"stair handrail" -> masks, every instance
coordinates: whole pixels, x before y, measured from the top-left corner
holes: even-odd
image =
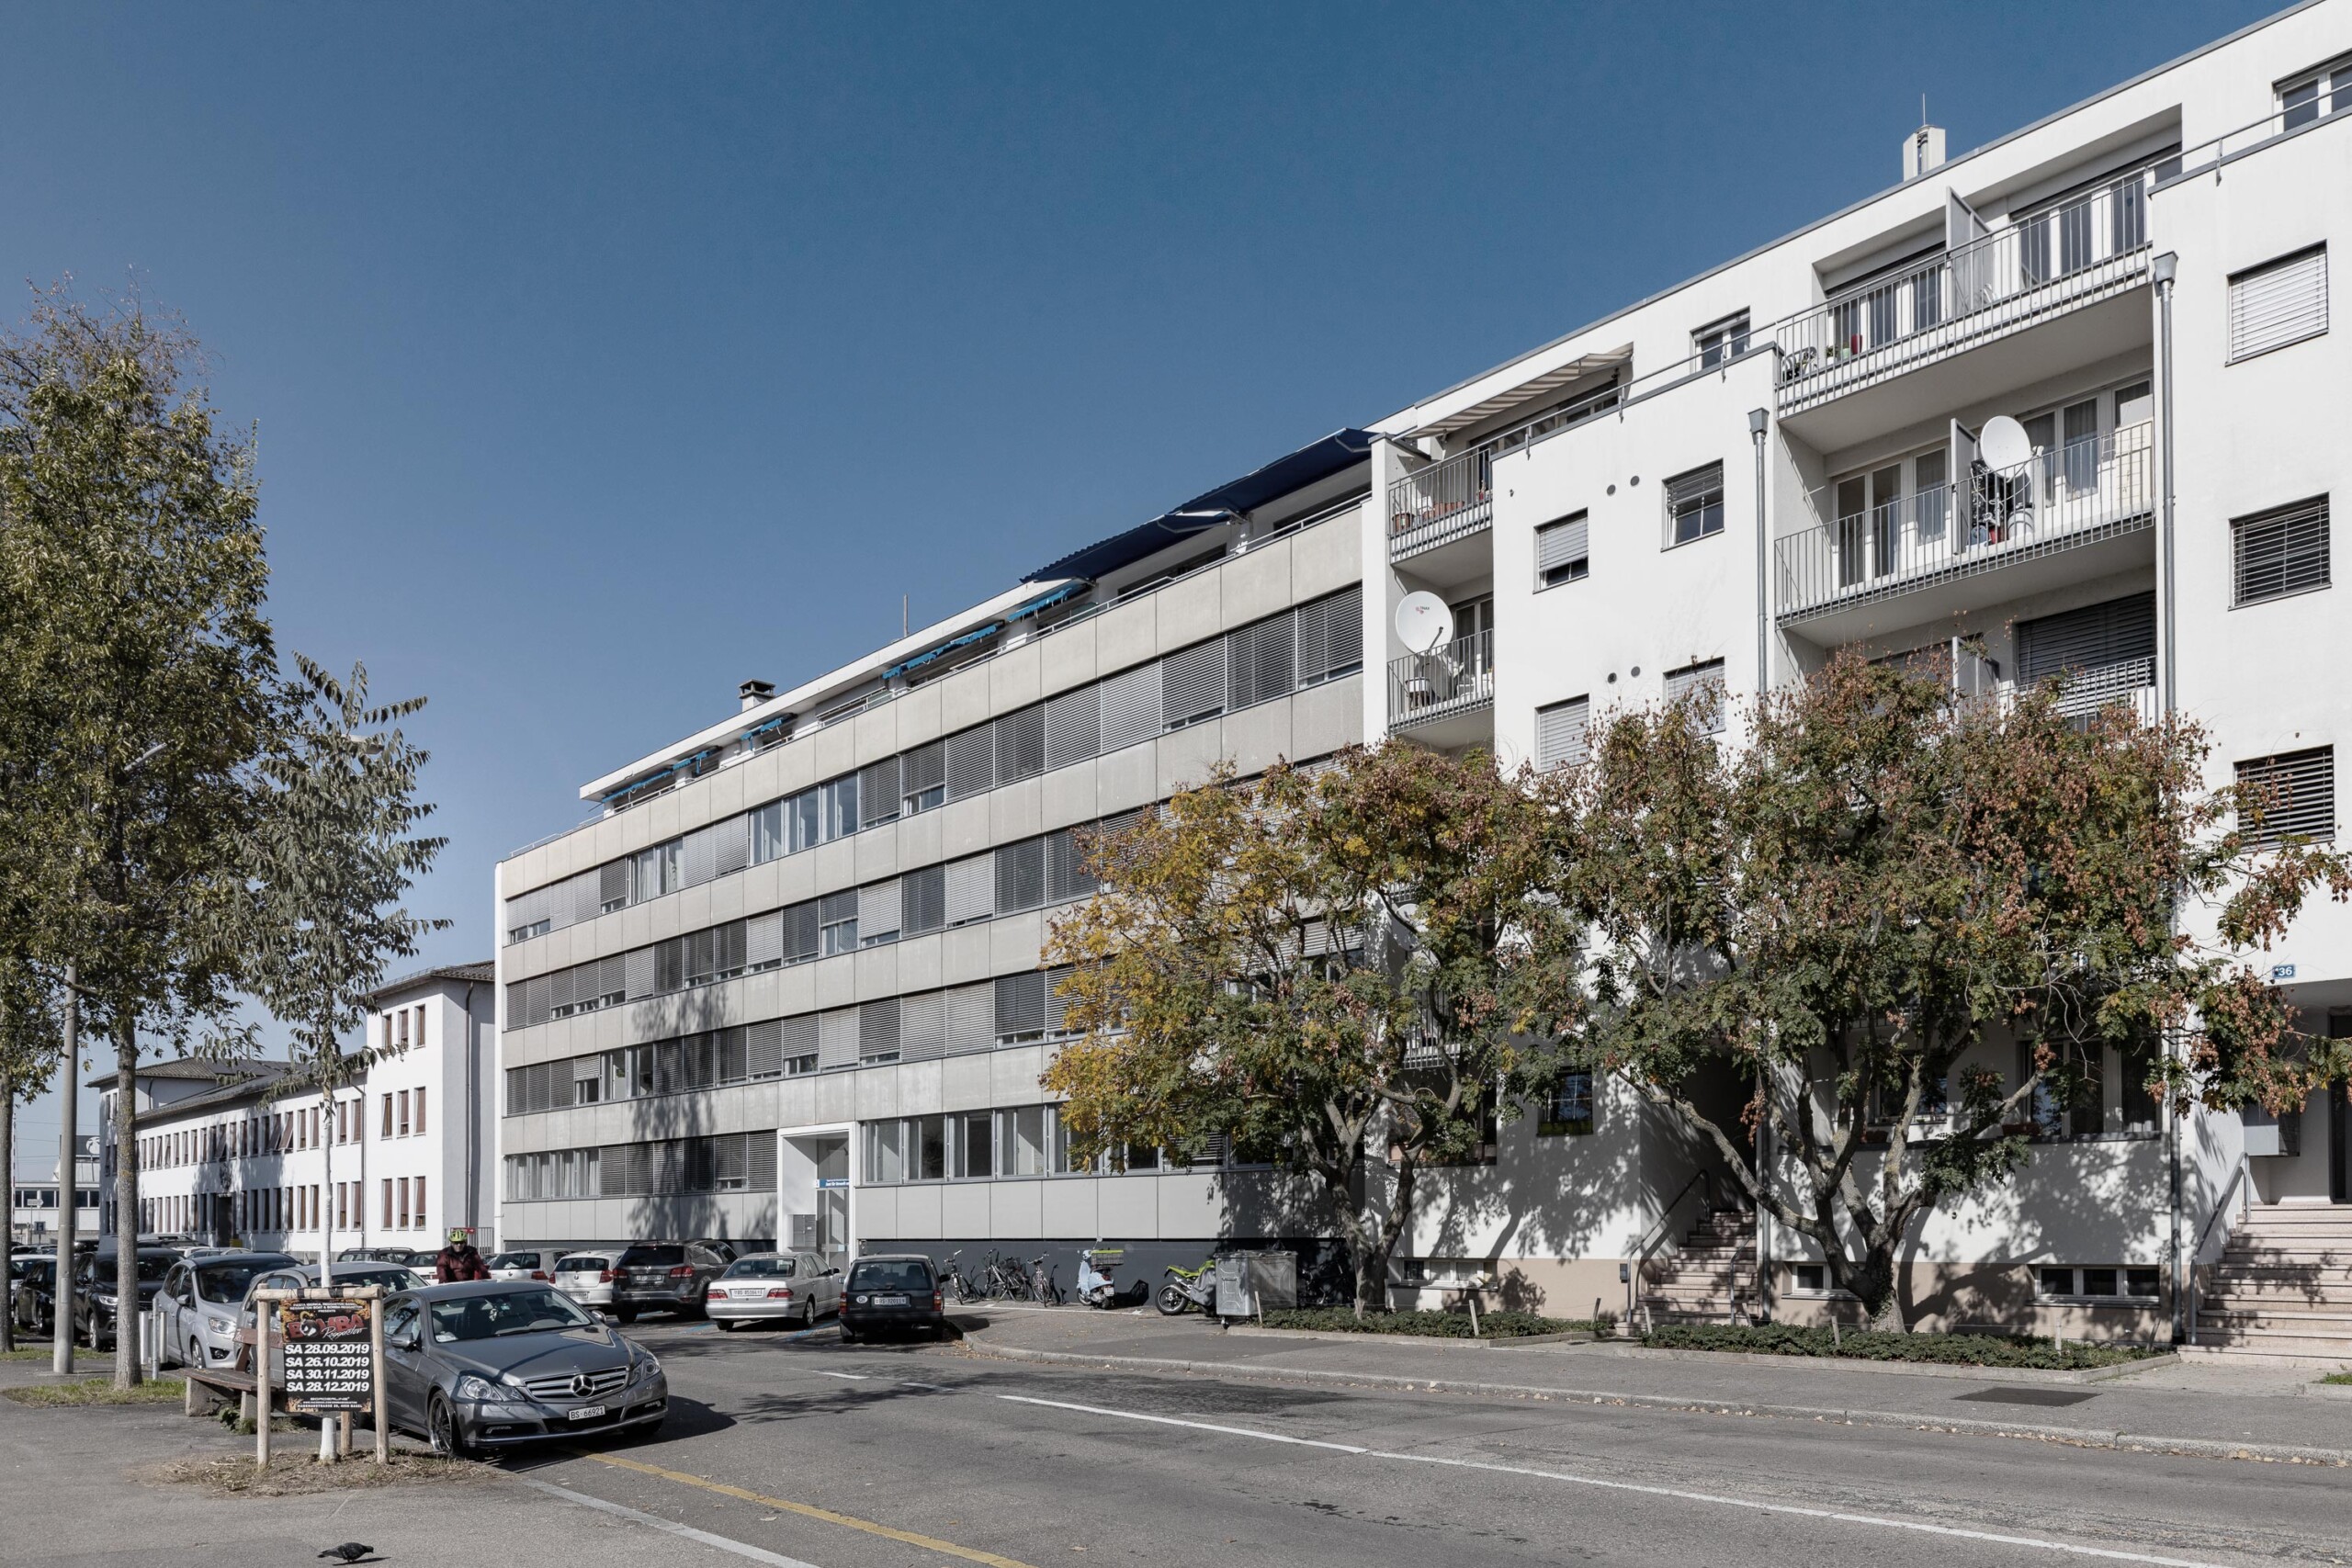
[[[2245,1186],[2247,1209],[2250,1215],[2251,1190],[2248,1182],[2249,1166],[2246,1158],[2242,1153],[2228,1184],[2211,1210],[2188,1258],[2187,1280],[2176,1281],[2176,1289],[2187,1292],[2185,1323],[2188,1344],[2199,1344],[2198,1334],[2200,1303],[2196,1284],[2196,1272],[2214,1226],[2229,1210],[2232,1199]]]
[[[1711,1172],[1702,1168],[1695,1172],[1660,1210],[1658,1217],[1639,1245],[1628,1276],[1627,1322],[1629,1329],[1648,1259],[1672,1233],[1672,1222],[1684,1199],[1696,1188],[1702,1190],[1711,1209],[1713,1205],[1713,1179]]]

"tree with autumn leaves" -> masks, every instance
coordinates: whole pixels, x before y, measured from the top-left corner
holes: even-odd
[[[1246,784],[1218,779],[1095,847],[1105,890],[1057,928],[1054,959],[1075,965],[1069,1018],[1085,1033],[1046,1075],[1082,1149],[1222,1132],[1256,1155],[1313,1174],[1355,1259],[1359,1311],[1385,1304],[1384,1276],[1425,1170],[1574,1069],[1604,1074],[1708,1145],[1749,1201],[1822,1248],[1833,1279],[1883,1325],[1899,1327],[1902,1251],[1934,1209],[2005,1180],[2025,1162],[2035,1126],[2096,1084],[2110,1049],[2150,1093],[2183,1106],[2290,1105],[2346,1070],[2345,1044],[2310,1037],[2254,961],[2314,895],[2352,895],[2352,870],[2333,851],[2261,834],[2277,800],[2201,783],[2207,748],[2193,725],[2146,725],[2121,705],[2082,718],[2052,686],[1992,704],[1958,695],[1940,673],[1847,657],[1749,706],[1737,746],[1698,719],[1714,693],[1605,719],[1581,765],[1504,777],[1482,756],[1454,759],[1394,743]],[[1726,1079],[1746,1091],[1739,1121],[1710,1114]]]

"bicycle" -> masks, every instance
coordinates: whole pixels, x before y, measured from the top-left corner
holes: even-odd
[[[1063,1294],[1047,1266],[1046,1258],[1041,1256],[1033,1259],[1030,1284],[1032,1298],[1040,1305],[1059,1305],[1063,1300]]]
[[[986,1293],[990,1299],[1021,1300],[1027,1293],[1030,1283],[1018,1269],[1011,1266],[992,1250],[985,1266]]]
[[[952,1289],[958,1304],[968,1304],[980,1298],[980,1292],[964,1274],[960,1268],[960,1250],[952,1255],[940,1268],[940,1282],[943,1290]]]

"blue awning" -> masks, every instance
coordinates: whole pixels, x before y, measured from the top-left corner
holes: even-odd
[[[998,621],[967,633],[893,666],[882,672],[882,679],[887,680],[922,667],[956,649],[999,634],[1004,629],[1005,622]]]
[[[1004,618],[1008,624],[1017,622],[1047,609],[1090,589],[1092,583],[1083,581],[1073,581],[1036,598],[1008,613]]]
[[[1148,557],[1180,540],[1227,522],[1231,514],[1247,512],[1335,475],[1367,460],[1373,437],[1362,429],[1344,428],[1187,502],[1155,519],[1073,552],[1026,575],[1024,581],[1063,578],[1098,578]]]

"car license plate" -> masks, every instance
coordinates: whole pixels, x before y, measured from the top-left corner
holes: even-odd
[[[876,1306],[905,1306],[909,1304],[909,1297],[899,1293],[899,1295],[878,1295],[873,1298]]]
[[[592,1419],[607,1414],[608,1407],[603,1404],[576,1408],[569,1413],[569,1419],[575,1421]]]
[[[743,1300],[763,1299],[767,1293],[764,1288],[756,1288],[745,1289],[738,1288],[729,1292],[733,1299]]]

